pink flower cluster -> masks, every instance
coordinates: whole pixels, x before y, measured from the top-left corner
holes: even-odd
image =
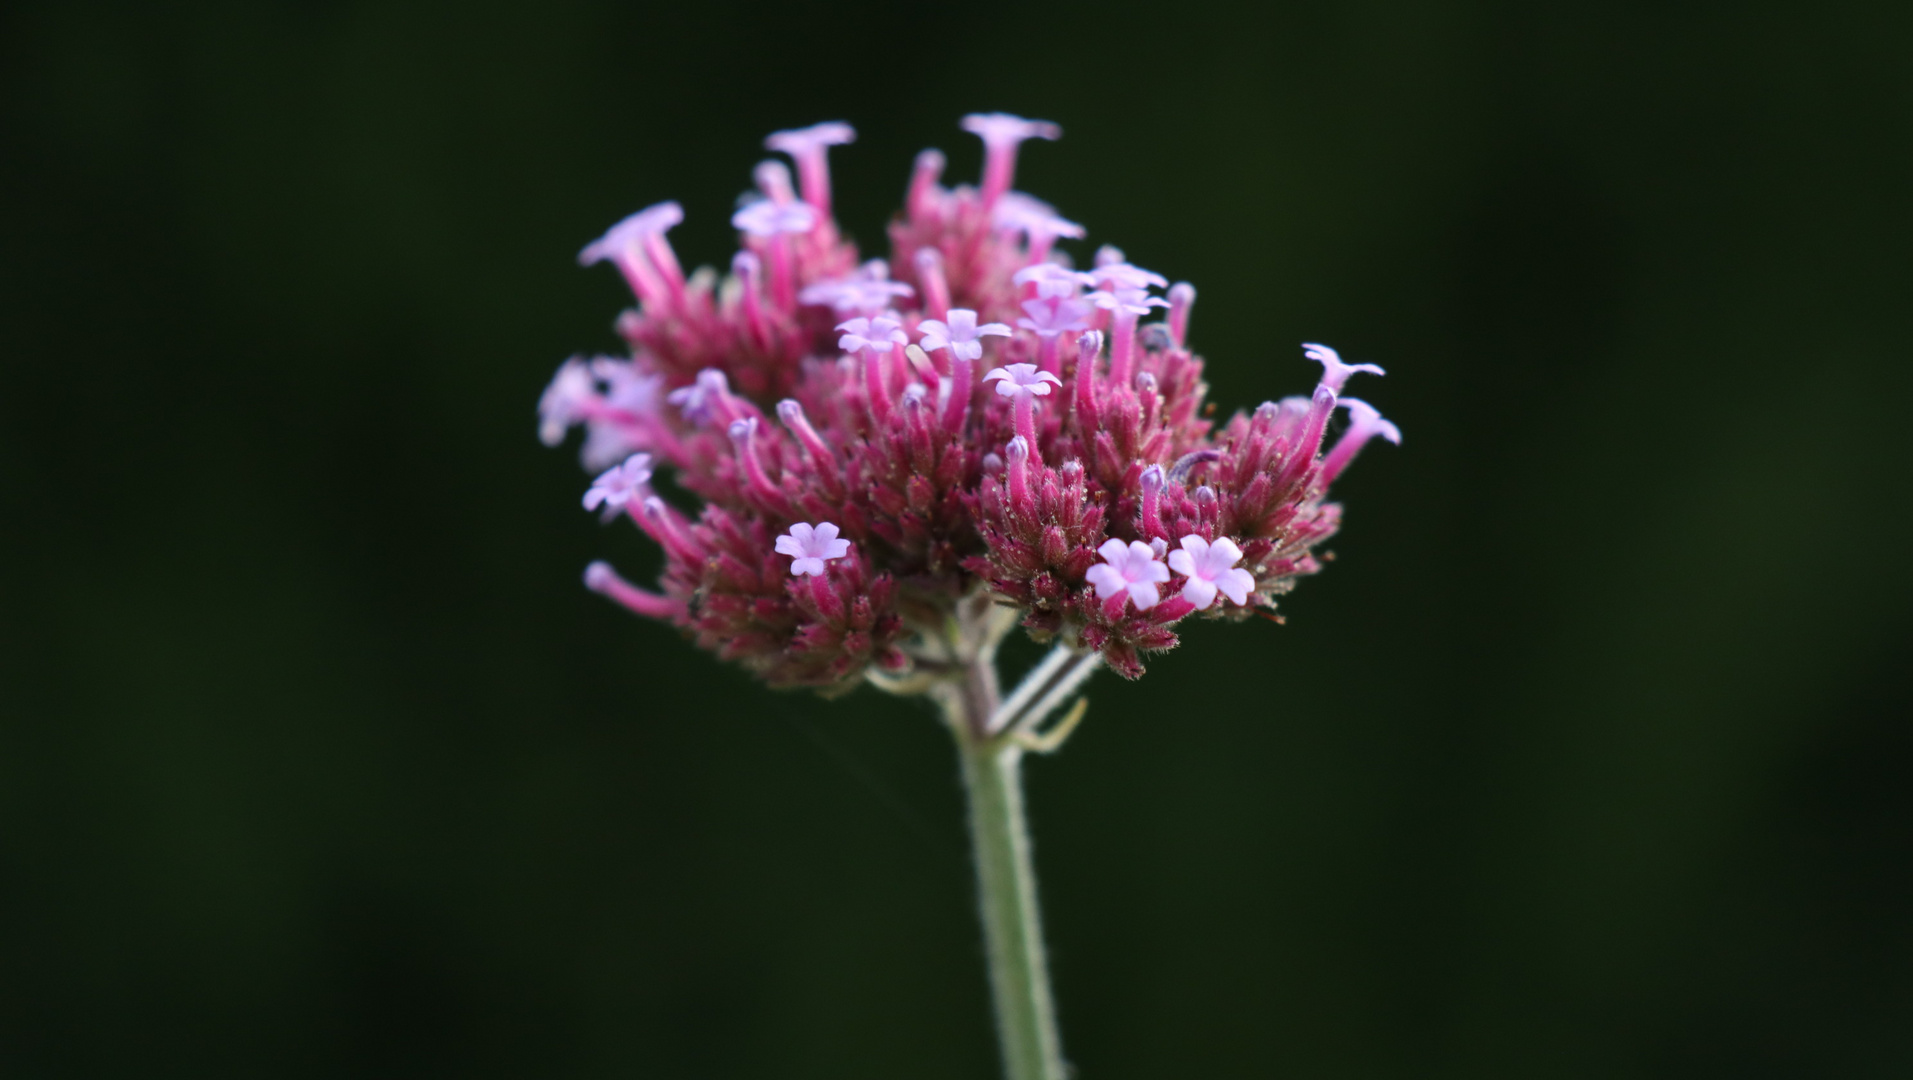
[[[919,155],[902,215],[888,227],[892,260],[864,260],[832,221],[827,148],[854,140],[850,126],[836,122],[772,135],[766,145],[791,157],[798,177],[774,160],[756,167],[756,195],[732,217],[743,244],[725,277],[705,268],[686,277],[664,234],[683,218],[677,203],[661,203],[622,221],[581,253],[581,262],[611,261],[640,301],[617,320],[631,358],[574,358],[561,366],[540,403],[541,436],[550,445],[582,425],[586,467],[605,470],[585,496],[586,508],[628,517],[663,548],[666,564],[656,591],[634,587],[601,562],[587,570],[586,584],[640,614],[673,622],[701,644],[779,684],[843,688],[872,667],[899,673],[922,661],[958,600],[982,590],[1021,609],[1027,630],[1096,651],[1126,678],[1142,674],[1141,653],[1174,647],[1178,622],[1191,616],[1243,618],[1321,567],[1310,551],[1336,531],[1340,507],[1324,500],[1328,486],[1372,436],[1399,442],[1399,431],[1365,403],[1341,395],[1350,376],[1379,367],[1346,363],[1325,345],[1303,347],[1325,370],[1312,395],[1271,402],[1214,427],[1206,415],[1201,361],[1185,345],[1195,290],[1134,266],[1106,246],[1080,271],[1054,243],[1085,234],[1046,203],[1011,189],[1020,143],[1061,134],[1054,125],[994,113],[964,119],[987,149],[982,183],[945,188],[938,151]],[[702,502],[692,513],[652,490],[653,470],[668,468],[677,488]],[[1350,417],[1336,440],[1327,435],[1338,406]]]

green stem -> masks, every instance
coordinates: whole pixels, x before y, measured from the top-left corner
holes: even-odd
[[[980,911],[984,928],[997,1025],[1008,1080],[1061,1080],[1065,1077],[1040,922],[1030,844],[1020,782],[1022,747],[1009,738],[980,730],[997,708],[994,670],[978,670],[975,664],[959,690],[955,687],[944,701],[958,743],[967,793],[972,841],[976,860]]]

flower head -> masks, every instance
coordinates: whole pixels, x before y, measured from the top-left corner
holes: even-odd
[[[994,369],[984,376],[984,382],[997,381],[996,389],[999,396],[1010,397],[1025,393],[1043,396],[1049,394],[1052,385],[1060,386],[1062,381],[1058,376],[1038,369],[1036,365],[1025,363],[1018,363]]]
[[[967,309],[950,309],[947,320],[925,319],[919,325],[922,346],[927,350],[949,348],[954,356],[975,361],[981,357],[983,349],[981,338],[985,336],[1010,336],[1011,330],[1007,325],[1000,323],[978,324],[976,311]]]
[[[1227,537],[1218,538],[1213,543],[1198,535],[1190,534],[1182,538],[1179,549],[1168,553],[1169,568],[1188,578],[1181,595],[1198,610],[1208,609],[1214,602],[1219,592],[1238,606],[1245,605],[1255,586],[1254,576],[1247,570],[1235,567],[1243,556],[1241,549]]]
[[[1170,569],[1164,565],[1151,545],[1140,541],[1125,542],[1113,538],[1106,541],[1097,549],[1105,563],[1089,568],[1085,576],[1100,598],[1107,600],[1126,592],[1129,599],[1139,611],[1153,608],[1160,600],[1158,585],[1170,580]]]
[[[587,574],[589,587],[638,614],[671,622],[700,645],[775,683],[835,689],[921,665],[911,684],[940,677],[944,634],[973,603],[1011,606],[1032,635],[1090,653],[1127,678],[1142,674],[1144,655],[1176,646],[1179,622],[1197,611],[1238,621],[1323,567],[1314,554],[1341,523],[1329,489],[1366,443],[1401,434],[1366,403],[1339,397],[1349,376],[1376,366],[1345,363],[1326,346],[1305,347],[1325,370],[1312,395],[1280,398],[1229,418],[1207,409],[1204,363],[1187,340],[1194,289],[1137,266],[1106,243],[1077,271],[1052,243],[1087,231],[1012,183],[1019,144],[1060,134],[1053,124],[983,113],[963,122],[986,143],[982,182],[946,187],[941,153],[920,154],[903,207],[865,259],[832,220],[827,153],[853,136],[836,122],[772,134],[766,145],[791,157],[755,166],[756,197],[734,213],[740,248],[727,277],[681,273],[664,233],[683,218],[677,203],[661,203],[619,223],[584,250],[585,261],[613,261],[640,300],[615,323],[629,354],[564,361],[538,401],[538,438],[554,445],[582,426],[582,457],[596,477],[584,501],[642,531],[664,554],[655,591],[631,584],[600,563]],[[654,470],[695,506],[681,510],[649,490]],[[1167,306],[1162,324],[1140,325],[1142,315]]]
[[[792,524],[786,534],[776,538],[774,548],[777,553],[793,557],[790,572],[793,577],[805,575],[820,576],[825,574],[825,562],[845,557],[850,551],[849,541],[839,538],[839,529],[835,524],[826,521],[816,525],[800,522]]]

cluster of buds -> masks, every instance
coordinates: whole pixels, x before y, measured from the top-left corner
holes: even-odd
[[[640,302],[616,322],[631,357],[573,358],[560,367],[539,405],[542,439],[553,446],[582,425],[586,468],[604,471],[584,497],[585,508],[629,518],[664,550],[665,566],[655,591],[630,584],[602,562],[587,569],[586,585],[642,615],[675,623],[699,643],[779,684],[841,689],[874,672],[899,677],[946,654],[939,642],[958,604],[983,596],[1018,609],[1030,633],[1095,653],[1126,678],[1142,674],[1141,654],[1174,647],[1178,622],[1193,616],[1234,619],[1270,609],[1297,578],[1320,569],[1312,551],[1336,530],[1340,507],[1324,500],[1329,485],[1374,435],[1399,442],[1398,429],[1342,389],[1355,372],[1382,373],[1317,344],[1303,347],[1325,370],[1311,396],[1286,398],[1212,425],[1200,360],[1186,345],[1195,290],[1135,266],[1107,245],[1081,270],[1055,244],[1086,231],[1011,185],[1020,144],[1059,136],[1057,126],[993,113],[963,120],[986,146],[980,185],[942,186],[943,155],[933,150],[918,156],[902,215],[888,228],[892,260],[864,259],[832,221],[827,149],[855,138],[841,122],[773,134],[766,143],[797,166],[767,160],[755,169],[756,193],[731,219],[743,238],[728,275],[683,272],[665,233],[683,218],[677,203],[659,203],[621,222],[581,252],[580,262],[615,264]],[[679,495],[667,500],[652,488],[653,471],[667,468]],[[1338,407],[1348,410],[1338,438],[1327,438]]]

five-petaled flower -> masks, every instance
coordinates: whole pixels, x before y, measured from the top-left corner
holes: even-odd
[[[1104,560],[1103,564],[1090,567],[1085,576],[1099,597],[1107,601],[1125,592],[1139,611],[1153,608],[1160,600],[1158,585],[1170,581],[1170,570],[1160,561],[1151,545],[1138,541],[1125,542],[1113,538],[1104,542],[1097,550]]]
[[[860,317],[837,324],[836,329],[843,332],[837,346],[846,353],[854,353],[860,350],[868,350],[879,353],[888,353],[893,346],[907,343],[908,339],[897,320],[885,317],[866,318]]]
[[[1237,606],[1246,605],[1255,585],[1254,576],[1247,570],[1235,566],[1244,557],[1241,549],[1228,537],[1220,537],[1212,543],[1197,534],[1182,537],[1180,549],[1168,553],[1169,568],[1189,579],[1181,592],[1181,597],[1199,610],[1207,609],[1214,603],[1219,591]]]
[[[996,381],[996,391],[1000,396],[1011,397],[1021,394],[1048,395],[1052,385],[1061,386],[1062,379],[1048,372],[1039,370],[1035,364],[1017,363],[993,369],[984,376],[984,382]]]
[[[814,526],[804,522],[792,523],[786,535],[777,536],[774,547],[776,552],[793,557],[790,572],[793,577],[805,575],[818,576],[825,574],[827,561],[845,557],[850,551],[849,541],[839,538],[839,527],[827,521]]]
[[[591,511],[602,505],[614,511],[623,508],[634,498],[641,499],[647,492],[652,473],[650,454],[636,453],[620,464],[612,467],[597,477],[583,497],[583,507]]]
[[[840,315],[855,313],[870,316],[887,309],[893,301],[913,297],[914,289],[906,283],[889,280],[887,263],[879,258],[868,262],[855,274],[843,278],[831,279],[807,286],[799,293],[799,302],[806,305],[829,306]]]
[[[922,346],[927,350],[948,348],[955,357],[974,361],[981,357],[983,349],[981,338],[985,336],[1010,336],[1011,329],[1003,323],[978,324],[976,311],[958,308],[949,310],[947,320],[925,319],[919,325]]]

